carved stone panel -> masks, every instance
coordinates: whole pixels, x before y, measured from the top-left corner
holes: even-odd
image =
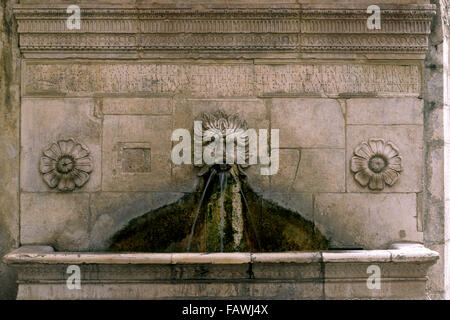
[[[254,64],[180,64],[126,63],[121,62],[109,63],[72,63],[30,62],[25,65],[24,94],[29,95],[65,95],[80,96],[102,94],[135,94],[172,95],[177,94],[195,97],[234,97],[312,95],[327,96],[365,95],[374,96],[419,96],[421,92],[421,73],[419,65],[414,63],[406,65],[379,63],[364,64],[360,63],[344,63],[340,64],[324,63],[304,63],[280,65]]]
[[[400,6],[394,7],[382,6],[383,24],[382,30],[371,30],[367,28],[367,11],[362,5],[352,10],[347,10],[334,4],[326,8],[300,7],[294,3],[283,8],[258,6],[236,7],[226,9],[200,8],[161,8],[142,5],[135,7],[131,6],[106,8],[91,6],[81,6],[82,19],[79,30],[68,30],[66,26],[67,14],[65,8],[37,8],[24,5],[17,6],[14,12],[17,20],[20,37],[20,48],[23,53],[38,53],[48,56],[56,54],[88,51],[99,56],[105,51],[127,55],[140,52],[193,50],[199,52],[240,52],[244,53],[269,52],[275,55],[287,52],[295,53],[328,52],[354,52],[425,53],[428,47],[431,19],[435,12],[435,7],[431,5]]]

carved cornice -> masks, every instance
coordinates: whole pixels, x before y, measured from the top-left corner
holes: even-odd
[[[432,16],[436,13],[433,5],[415,5],[408,9],[390,9],[382,10],[382,30],[368,30],[367,25],[368,15],[365,10],[280,8],[276,9],[208,9],[196,10],[192,9],[110,8],[81,8],[81,30],[68,30],[66,24],[67,14],[65,8],[44,8],[16,7],[14,11],[18,24],[21,51],[46,53],[77,52],[157,52],[161,50],[228,52],[286,52],[297,53],[320,52],[345,52],[424,53],[428,48],[428,38]]]

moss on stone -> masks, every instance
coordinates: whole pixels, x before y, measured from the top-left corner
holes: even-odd
[[[313,223],[303,218],[300,214],[281,207],[260,197],[248,185],[243,177],[240,182],[246,201],[242,200],[242,212],[244,224],[244,236],[240,244],[234,244],[234,230],[232,225],[233,201],[233,179],[229,178],[226,187],[224,202],[224,252],[241,251],[262,252],[303,251],[313,251],[327,249],[329,240],[322,236]],[[112,238],[112,244],[109,249],[113,251],[156,252],[185,252],[194,219],[194,215],[199,203],[204,182],[195,193],[188,194],[175,203],[158,209],[130,221],[127,226]],[[217,179],[206,193],[204,203],[199,213],[190,252],[220,252],[220,186]]]

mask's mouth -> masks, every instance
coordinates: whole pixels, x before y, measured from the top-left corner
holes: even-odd
[[[232,166],[228,164],[217,164],[213,166],[213,170],[214,168],[216,171],[217,172],[225,172],[230,170]]]

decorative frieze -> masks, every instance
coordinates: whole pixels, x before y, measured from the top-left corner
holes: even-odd
[[[427,51],[431,20],[435,12],[434,5],[415,5],[408,9],[390,9],[382,10],[382,29],[368,30],[367,21],[369,16],[365,10],[280,8],[262,9],[237,8],[229,9],[205,9],[201,10],[189,9],[115,8],[81,8],[81,22],[79,30],[69,30],[66,26],[68,15],[64,8],[38,9],[19,5],[15,10],[22,52],[46,53],[51,54],[64,52],[105,50],[125,52],[132,50],[136,52],[164,50],[231,51],[256,52],[260,51],[285,52],[363,52],[367,51],[390,52],[423,53]]]
[[[120,62],[112,63],[80,63],[62,64],[38,62],[25,64],[24,95],[46,95],[61,94],[78,96],[117,93],[142,93],[160,95],[171,95],[180,94],[196,97],[237,97],[260,96],[306,95],[325,95],[330,96],[349,95],[371,95],[390,96],[400,95],[419,96],[421,91],[420,67],[416,64],[407,65],[387,64],[351,64],[313,63],[283,65],[225,64],[200,64],[196,65],[127,63]]]

